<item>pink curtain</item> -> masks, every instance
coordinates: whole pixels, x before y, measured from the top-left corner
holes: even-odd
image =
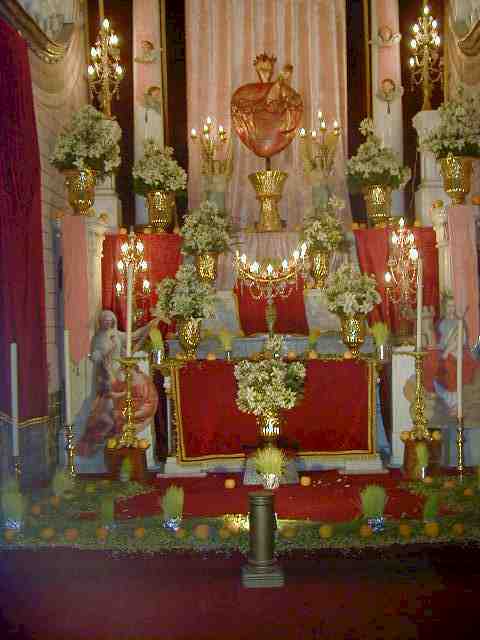
[[[345,133],[347,124],[345,4],[344,0],[224,0],[216,2],[208,0],[186,0],[187,88],[188,128],[200,129],[207,114],[231,131],[230,112],[230,100],[234,91],[241,85],[258,81],[252,60],[263,51],[277,56],[274,78],[286,62],[294,65],[291,86],[302,95],[304,103],[303,127],[319,126],[315,115],[320,108],[330,124],[337,118]],[[243,227],[252,225],[258,218],[258,203],[246,176],[264,167],[264,161],[246,149],[234,133],[234,171],[226,206],[231,210],[234,221]],[[282,217],[292,229],[301,221],[305,207],[311,204],[310,190],[303,176],[298,140],[294,140],[286,150],[272,158],[272,167],[289,172],[280,209]],[[200,179],[200,160],[198,147],[189,141],[189,206],[198,206],[201,194]],[[344,149],[339,149],[339,175],[343,175]],[[346,147],[346,134],[343,138]]]

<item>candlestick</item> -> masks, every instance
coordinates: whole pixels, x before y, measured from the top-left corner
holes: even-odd
[[[463,318],[458,318],[457,343],[457,416],[459,421],[463,419]]]
[[[14,458],[18,458],[19,454],[19,445],[18,422],[19,417],[18,396],[18,362],[17,343],[11,343],[10,348],[11,372],[11,407],[12,429],[12,454]]]
[[[423,262],[421,258],[418,258],[417,277],[417,322],[416,343],[416,347],[417,351],[421,351],[422,345],[422,319],[423,297]]]
[[[64,390],[65,394],[65,420],[66,424],[71,425],[72,423],[71,392],[70,363],[69,331],[68,329],[64,329],[64,374],[65,378],[64,382],[65,388]]]
[[[129,263],[127,267],[127,325],[126,348],[126,356],[129,357],[131,356],[132,342],[132,317],[133,295],[133,264]]]

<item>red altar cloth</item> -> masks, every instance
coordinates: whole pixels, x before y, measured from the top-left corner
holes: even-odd
[[[375,409],[372,365],[360,360],[313,360],[306,363],[307,371],[304,390],[304,397],[300,405],[285,413],[282,434],[289,442],[298,444],[300,455],[341,454],[353,453],[366,454],[374,452],[374,431]],[[237,383],[234,376],[234,363],[219,361],[191,361],[178,371],[178,384],[179,420],[178,429],[180,461],[184,462],[217,458],[237,458],[244,456],[244,446],[254,446],[257,441],[257,428],[255,416],[240,412],[236,405]]]
[[[181,237],[175,234],[137,234],[144,245],[145,258],[149,266],[148,270],[145,276],[150,282],[152,290],[149,301],[152,306],[156,303],[156,293],[155,288],[156,284],[166,277],[174,277],[181,262]],[[117,297],[115,291],[115,284],[121,279],[117,267],[117,263],[121,258],[121,245],[126,239],[126,235],[109,235],[104,238],[103,248],[102,271],[102,301],[103,309],[111,310],[116,314],[119,328],[124,330],[126,326],[126,296]],[[148,314],[145,320],[149,319]]]
[[[397,307],[387,300],[384,275],[388,269],[387,262],[389,255],[389,238],[392,229],[384,228],[360,229],[354,231],[359,262],[361,271],[376,276],[378,289],[383,301],[369,315],[369,323],[382,321],[387,323],[394,331],[398,331],[398,314]],[[438,255],[436,245],[436,237],[433,228],[425,227],[421,228],[411,227],[415,237],[415,244],[423,260],[424,270],[424,283],[423,302],[424,306],[433,306],[435,310],[435,318],[438,319],[439,303]]]

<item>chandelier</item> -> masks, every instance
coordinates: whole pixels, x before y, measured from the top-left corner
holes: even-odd
[[[438,31],[438,22],[430,15],[430,7],[424,1],[423,6],[422,15],[418,17],[417,22],[411,26],[413,36],[410,43],[413,54],[409,61],[411,72],[411,84],[413,92],[415,86],[421,86],[423,93],[423,99],[422,110],[431,110],[431,97],[434,84],[442,81],[443,71],[443,61],[440,57],[439,53],[439,49],[441,41]]]
[[[88,67],[88,81],[91,101],[97,95],[100,104],[100,108],[107,117],[111,118],[111,101],[114,96],[119,97],[119,85],[124,73],[120,61],[119,39],[110,26],[110,21],[105,17],[101,22],[101,27],[95,45],[91,47],[90,55],[91,61]]]
[[[198,135],[196,128],[192,128],[190,134],[192,141],[199,142],[200,146],[202,163],[201,170],[202,174],[209,177],[221,175],[227,178],[231,177],[233,168],[232,161],[232,151],[231,142],[225,128],[220,124],[217,129],[211,116],[208,116],[204,122],[201,135]]]

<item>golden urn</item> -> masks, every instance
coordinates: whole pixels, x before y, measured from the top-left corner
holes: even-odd
[[[200,280],[213,285],[216,279],[218,270],[218,261],[219,257],[218,253],[212,252],[204,252],[195,256],[195,265]]]
[[[178,321],[177,331],[179,342],[186,360],[195,360],[197,356],[196,352],[201,341],[201,318],[189,318]]]
[[[326,284],[326,280],[328,276],[331,256],[331,252],[323,250],[311,250],[311,265],[310,272],[314,280],[314,288],[324,289]]]
[[[390,186],[379,184],[374,185],[367,185],[362,188],[362,192],[365,201],[368,221],[370,226],[377,227],[387,226],[391,218],[392,196],[392,190]]]
[[[275,446],[280,436],[281,418],[280,411],[275,409],[271,409],[256,417],[259,430],[259,435],[262,442],[268,446]]]
[[[366,330],[366,315],[358,313],[349,315],[343,314],[338,314],[341,322],[341,334],[343,342],[354,358],[358,357],[360,349],[365,340]]]
[[[260,203],[259,221],[257,227],[257,232],[264,232],[281,231],[282,225],[278,208],[278,203],[282,197],[284,184],[289,174],[279,170],[262,170],[248,176],[249,180],[256,192],[256,198]]]
[[[444,190],[451,199],[453,204],[464,204],[466,197],[471,189],[471,179],[473,170],[472,163],[474,158],[463,156],[456,156],[450,153],[445,158],[440,158],[440,168],[444,184]]]
[[[96,180],[95,171],[88,169],[76,170],[78,169],[71,169],[63,172],[68,193],[68,201],[73,210],[76,215],[88,216],[95,200],[95,188]]]
[[[149,224],[152,228],[154,233],[166,233],[173,224],[175,208],[176,208],[175,197],[174,192],[156,190],[146,193],[147,204],[149,217]]]

